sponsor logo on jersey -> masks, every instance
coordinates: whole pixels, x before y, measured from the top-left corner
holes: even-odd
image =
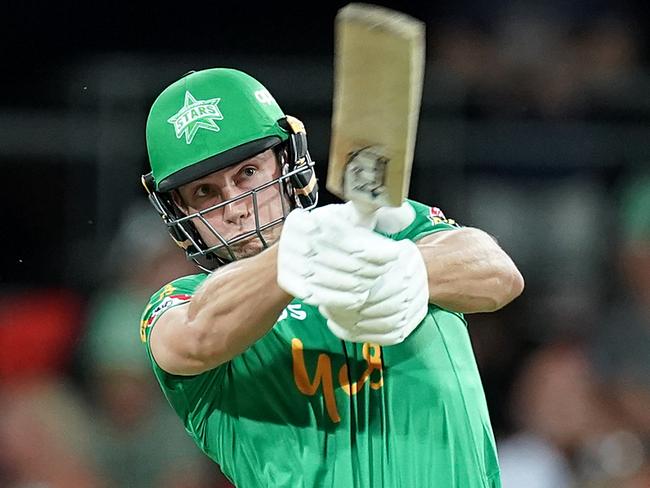
[[[187,145],[191,144],[195,135],[200,128],[216,132],[220,130],[219,126],[215,122],[215,120],[223,120],[223,116],[218,106],[220,98],[216,98],[204,100],[198,100],[187,90],[185,94],[184,104],[177,113],[168,119],[167,122],[173,125],[175,130],[176,136],[179,140],[184,134]]]
[[[326,411],[331,422],[338,423],[341,419],[336,401],[335,389],[340,388],[348,396],[356,395],[368,384],[370,389],[377,390],[383,387],[382,349],[380,345],[372,343],[364,343],[362,347],[362,356],[366,363],[366,368],[356,381],[352,379],[347,363],[341,364],[336,378],[334,377],[333,358],[329,354],[323,353],[319,354],[315,364],[306,365],[303,342],[298,338],[293,338],[291,342],[294,381],[297,388],[303,395],[310,396],[317,395],[320,387],[324,401]],[[312,380],[308,371],[314,372]]]
[[[304,310],[302,310],[302,303],[296,303],[294,304],[289,304],[281,313],[277,320],[280,321],[290,317],[294,319],[302,321],[307,318],[307,312]]]
[[[148,326],[149,325],[154,322],[156,318],[166,310],[174,306],[185,302],[191,300],[191,295],[181,294],[177,295],[172,295],[165,298],[158,306],[154,308],[147,322]]]

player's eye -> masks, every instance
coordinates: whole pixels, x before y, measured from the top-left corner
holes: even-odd
[[[203,198],[209,195],[210,193],[210,189],[209,185],[200,185],[195,189],[194,193],[194,197],[199,198]]]
[[[249,178],[254,176],[257,172],[257,168],[256,168],[252,166],[248,166],[244,168],[243,169],[241,174],[245,177]]]

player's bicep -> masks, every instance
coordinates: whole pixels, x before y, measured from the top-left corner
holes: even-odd
[[[198,374],[205,371],[204,364],[196,358],[194,353],[196,338],[188,324],[187,317],[190,302],[168,309],[157,319],[149,334],[149,347],[153,359],[162,370],[170,374],[187,376]]]

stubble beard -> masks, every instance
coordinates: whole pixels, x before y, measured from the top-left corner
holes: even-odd
[[[230,249],[236,260],[247,258],[258,254],[264,250],[265,248],[264,244],[258,235],[253,235],[251,237],[230,245]],[[278,223],[278,224],[261,232],[267,247],[277,242],[280,236],[282,227],[282,223]],[[219,255],[229,260],[232,259],[226,249],[217,251]]]

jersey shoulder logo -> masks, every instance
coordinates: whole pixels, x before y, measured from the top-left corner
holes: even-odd
[[[140,330],[140,335],[142,342],[146,342],[146,329],[152,326],[156,319],[165,311],[177,305],[187,302],[192,298],[191,295],[185,294],[176,294],[165,297],[149,314],[152,305],[148,306],[144,314],[144,317],[149,317],[141,319]]]
[[[220,130],[219,126],[215,122],[215,120],[223,120],[223,116],[218,106],[220,98],[216,98],[204,100],[198,100],[187,90],[185,94],[184,104],[177,113],[168,119],[167,122],[173,125],[175,129],[176,136],[179,140],[184,134],[187,145],[191,144],[196,133],[201,128],[216,132]]]
[[[439,218],[443,220],[445,220],[445,216],[443,212],[440,208],[433,206],[435,207],[430,207],[429,212],[429,217],[431,221],[435,218]]]
[[[445,223],[450,225],[460,227],[455,220],[446,218],[446,217],[441,209],[437,207],[430,207],[427,217],[434,226],[441,223]]]

